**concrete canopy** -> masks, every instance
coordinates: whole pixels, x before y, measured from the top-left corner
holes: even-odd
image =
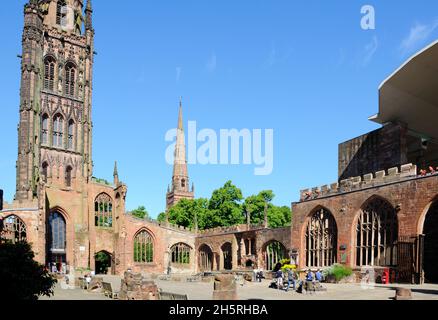
[[[379,112],[377,115],[370,117],[370,120],[382,124],[390,122],[400,121],[406,123],[409,129],[422,135],[426,138],[438,139],[438,40],[414,55],[389,77],[383,82],[379,88]]]

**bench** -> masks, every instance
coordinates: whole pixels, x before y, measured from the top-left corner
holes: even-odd
[[[113,291],[111,283],[105,282],[102,283],[103,289],[103,291],[104,295],[112,299],[118,299],[118,296],[119,292],[117,292]]]
[[[188,296],[186,295],[172,293],[166,292],[159,292],[159,300],[188,300]]]

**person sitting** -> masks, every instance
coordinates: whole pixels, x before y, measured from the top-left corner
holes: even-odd
[[[314,276],[311,270],[308,270],[306,277],[306,291],[314,291]]]
[[[323,275],[320,269],[319,268],[315,274],[315,280],[318,282],[322,282],[323,280]]]
[[[287,269],[288,279],[288,284],[286,289],[285,290],[287,293],[289,290],[292,283],[293,286],[293,290],[296,291],[296,285],[297,277],[295,272],[289,269]]]

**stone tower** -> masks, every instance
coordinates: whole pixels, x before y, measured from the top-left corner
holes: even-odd
[[[174,164],[172,182],[171,186],[168,191],[166,197],[166,210],[173,206],[177,203],[182,199],[194,199],[194,185],[190,190],[186,155],[185,136],[183,124],[183,117],[182,100],[180,103],[178,121],[176,142],[174,156]]]
[[[92,24],[92,6],[89,0],[84,11],[84,0],[30,0],[24,7],[24,29],[22,39],[21,83],[20,100],[20,117],[18,129],[18,143],[16,201],[31,201],[38,196],[39,187],[42,183],[58,188],[79,189],[81,184],[89,181],[92,175],[92,134],[91,107],[94,42],[94,32]]]

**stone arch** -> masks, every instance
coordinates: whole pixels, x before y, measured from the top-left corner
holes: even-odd
[[[154,234],[147,228],[143,227],[134,235],[133,240],[133,258],[135,263],[143,263],[141,264],[150,263],[154,263],[156,260],[156,256],[155,245],[156,241]]]
[[[265,243],[262,247],[262,252],[264,265],[264,269],[268,271],[274,270],[275,267],[279,262],[287,257],[287,250],[285,245],[281,242],[275,239],[271,239]]]
[[[100,250],[99,252],[95,253],[94,257],[95,263],[95,270],[96,274],[113,274],[114,261],[113,254],[106,250]]]
[[[198,251],[199,255],[198,256],[198,266],[201,272],[208,272],[213,270],[213,252],[212,248],[208,245],[204,243],[199,246]]]
[[[96,196],[94,203],[94,211],[95,227],[102,228],[113,228],[113,211],[114,207],[112,198],[107,193],[103,192]]]
[[[303,227],[302,237],[305,251],[304,254],[305,263],[306,267],[325,267],[333,265],[337,262],[337,253],[338,231],[336,219],[330,210],[322,206],[319,206],[310,212]]]
[[[425,282],[434,283],[438,283],[438,271],[436,268],[438,261],[438,200],[436,197],[427,207],[425,212],[421,219],[422,226],[421,233],[424,237],[423,260],[423,264],[422,268],[424,273],[424,278]]]
[[[170,260],[172,264],[181,264],[186,265],[190,264],[191,255],[193,248],[189,245],[188,244],[183,242],[178,242],[180,243],[176,243],[170,247],[170,253],[171,255]]]
[[[17,216],[12,214],[13,215],[6,216],[1,222],[2,226],[0,226],[0,238],[11,242],[16,243],[27,240],[27,228],[25,222],[21,218]]]
[[[60,207],[53,207],[50,211],[47,217],[47,226],[46,239],[47,255],[46,259],[51,271],[57,271],[55,272],[65,273],[66,271],[69,244],[68,239],[68,225],[69,217],[65,210]]]
[[[365,201],[356,215],[353,221],[352,227],[355,262],[355,266],[389,266],[396,265],[397,253],[397,249],[396,244],[398,240],[398,222],[397,211],[389,200],[377,195],[373,195]]]
[[[233,268],[233,258],[232,243],[230,242],[225,242],[221,247],[222,261],[222,265],[221,267],[225,270],[232,270]]]

